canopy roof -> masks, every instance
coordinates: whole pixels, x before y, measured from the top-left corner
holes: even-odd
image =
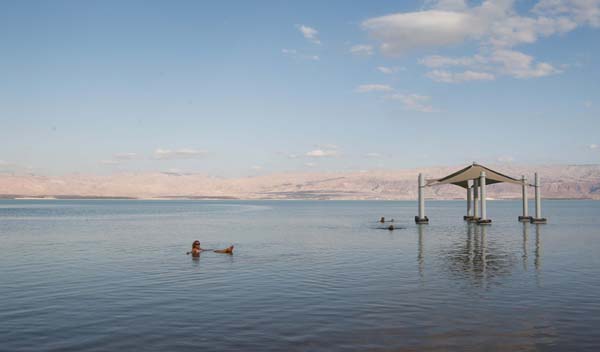
[[[486,185],[491,184],[504,182],[509,183],[523,185],[522,181],[505,175],[478,164],[474,163],[454,173],[439,179],[428,180],[427,186],[431,186],[447,184],[453,184],[464,188],[468,188],[468,181],[470,180],[479,179],[482,171],[485,171],[486,175]]]

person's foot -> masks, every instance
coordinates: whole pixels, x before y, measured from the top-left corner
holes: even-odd
[[[234,247],[233,245],[224,249],[214,251],[215,253],[219,253],[232,254],[233,252]]]

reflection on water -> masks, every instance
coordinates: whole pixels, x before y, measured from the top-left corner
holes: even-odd
[[[484,287],[491,283],[500,283],[504,281],[501,277],[511,275],[516,261],[516,254],[513,250],[511,240],[505,241],[501,238],[495,238],[493,242],[488,245],[488,231],[492,229],[490,225],[481,225],[470,223],[465,223],[465,236],[457,236],[440,250],[446,268],[454,277],[471,280],[473,284]],[[536,281],[539,285],[542,259],[541,242],[541,227],[545,225],[522,223],[522,266],[524,271],[528,270],[529,234],[530,228],[535,228],[534,264],[536,272]],[[427,237],[428,225],[417,225],[418,239],[417,244],[418,250],[417,259],[419,278],[424,279],[425,266],[424,238]],[[438,252],[432,254],[437,256]]]
[[[539,271],[541,268],[541,252],[542,254],[541,245],[541,225],[537,224],[535,226],[536,239],[535,237],[535,262],[534,260],[536,270]]]
[[[221,351],[354,350],[426,351],[559,350],[596,351],[600,341],[596,328],[600,327],[600,242],[598,238],[600,202],[547,202],[544,209],[552,224],[538,225],[518,223],[521,202],[489,202],[495,223],[488,227],[462,222],[463,202],[431,202],[429,226],[413,225],[414,202],[352,202],[188,201],[158,202],[136,201],[0,201],[0,351],[55,350],[128,350],[169,351],[217,350]],[[196,238],[209,248],[223,248],[235,244],[234,256],[207,252],[196,258],[184,255]],[[399,230],[382,232],[372,222],[383,214],[395,217]]]
[[[523,235],[523,242],[522,249],[523,253],[522,257],[523,261],[523,270],[528,270],[528,244],[527,246],[529,235],[529,228],[530,228],[529,224],[523,222],[522,226],[523,230],[522,229]]]
[[[421,225],[419,225],[418,227],[417,225],[418,233],[418,257],[417,255],[418,268],[419,276],[421,280],[421,283],[424,276],[424,248],[423,239],[425,230],[425,226]]]

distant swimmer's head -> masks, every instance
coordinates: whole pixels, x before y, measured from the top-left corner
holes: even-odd
[[[383,217],[381,217],[380,222],[383,223],[385,222],[385,218]]]
[[[192,247],[193,248],[197,247],[198,249],[200,246],[200,242],[197,240],[193,242]]]
[[[393,230],[396,228],[392,225],[391,224],[388,228],[388,230],[392,231]]]

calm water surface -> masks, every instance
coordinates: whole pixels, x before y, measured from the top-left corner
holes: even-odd
[[[520,202],[490,201],[487,210],[494,223],[487,228],[463,223],[464,202],[429,202],[427,210],[432,224],[419,227],[413,224],[416,202],[342,201],[22,201],[0,201],[0,351],[181,351],[205,349],[223,351],[380,351],[478,351],[509,350],[538,351],[600,351],[600,201],[545,201],[544,214],[551,222],[545,226],[517,223]],[[198,260],[184,254],[198,238],[204,247],[217,248],[235,244],[234,256],[206,252]],[[407,227],[393,232],[380,229],[375,221],[383,215]]]

